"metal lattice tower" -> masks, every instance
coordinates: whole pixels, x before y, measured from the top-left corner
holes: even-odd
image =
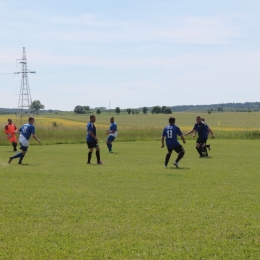
[[[22,66],[22,67],[20,72],[16,72],[13,74],[22,74],[21,84],[20,89],[20,93],[19,98],[18,107],[19,113],[18,111],[16,120],[20,119],[22,122],[22,118],[25,112],[29,112],[30,110],[31,105],[32,101],[31,96],[29,85],[28,77],[27,74],[30,73],[37,73],[34,71],[29,71],[27,68],[27,61],[26,56],[25,47],[23,47],[22,59],[16,59],[21,61],[19,62]]]

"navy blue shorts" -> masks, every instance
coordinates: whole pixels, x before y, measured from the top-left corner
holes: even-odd
[[[20,142],[20,149],[23,151],[27,151],[28,150],[28,146],[23,146]]]
[[[107,139],[108,142],[110,143],[114,141],[115,139],[115,137],[110,135],[109,135]]]
[[[179,153],[183,151],[184,150],[182,146],[183,145],[179,145],[174,147],[168,147],[167,145],[168,152],[171,153],[172,153],[173,149],[176,153]]]

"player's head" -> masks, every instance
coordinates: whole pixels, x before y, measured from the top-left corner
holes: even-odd
[[[30,124],[34,124],[35,119],[33,118],[35,117],[30,117],[29,116],[28,121]]]
[[[110,119],[110,123],[114,123],[114,117],[111,117]]]
[[[174,117],[170,117],[169,119],[169,123],[172,124],[176,123],[175,122],[175,118]]]
[[[91,115],[90,118],[90,122],[95,122],[96,120],[96,119],[95,115]]]
[[[204,122],[205,122],[205,119],[203,118],[200,119]]]
[[[196,118],[196,122],[199,123],[201,123],[202,120],[200,116],[197,116]]]
[[[12,124],[12,119],[10,118],[8,118],[8,123],[11,124]]]

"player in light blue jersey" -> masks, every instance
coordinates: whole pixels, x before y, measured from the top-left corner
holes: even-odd
[[[168,153],[166,155],[164,167],[167,168],[167,166],[173,150],[177,153],[178,153],[178,156],[174,163],[173,164],[177,167],[175,168],[179,168],[178,162],[180,161],[183,156],[184,156],[185,152],[184,148],[179,143],[177,137],[180,136],[184,144],[186,143],[185,139],[181,131],[178,126],[175,125],[175,118],[171,117],[169,119],[169,125],[164,128],[161,139],[162,144],[161,148],[165,147],[164,146],[164,141],[166,137],[166,144],[168,151]]]
[[[112,143],[115,139],[117,136],[117,125],[114,121],[114,117],[111,117],[110,120],[110,129],[105,132],[109,135],[106,142],[110,153],[113,153],[112,148]]]
[[[22,164],[22,161],[28,149],[29,145],[29,140],[31,136],[39,143],[40,143],[40,141],[37,137],[35,133],[35,129],[34,124],[33,126],[35,120],[33,117],[29,117],[28,122],[28,124],[24,124],[19,130],[20,136],[19,135],[19,140],[21,147],[19,148],[23,151],[9,158],[9,164],[11,163],[13,159],[18,158],[20,158],[18,164]]]

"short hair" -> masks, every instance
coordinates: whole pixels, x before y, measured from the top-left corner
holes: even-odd
[[[202,117],[198,116],[195,118],[202,119],[200,118]]]
[[[175,118],[174,117],[170,117],[169,120],[169,122],[170,124],[175,123]]]
[[[11,117],[10,119],[9,117],[8,120],[9,122],[11,120],[12,121]]]
[[[96,116],[94,115],[90,115],[90,120]]]
[[[203,121],[205,121],[205,119],[203,118],[200,119]]]
[[[28,119],[29,122],[33,120],[35,120],[33,119],[35,118],[30,116]]]

